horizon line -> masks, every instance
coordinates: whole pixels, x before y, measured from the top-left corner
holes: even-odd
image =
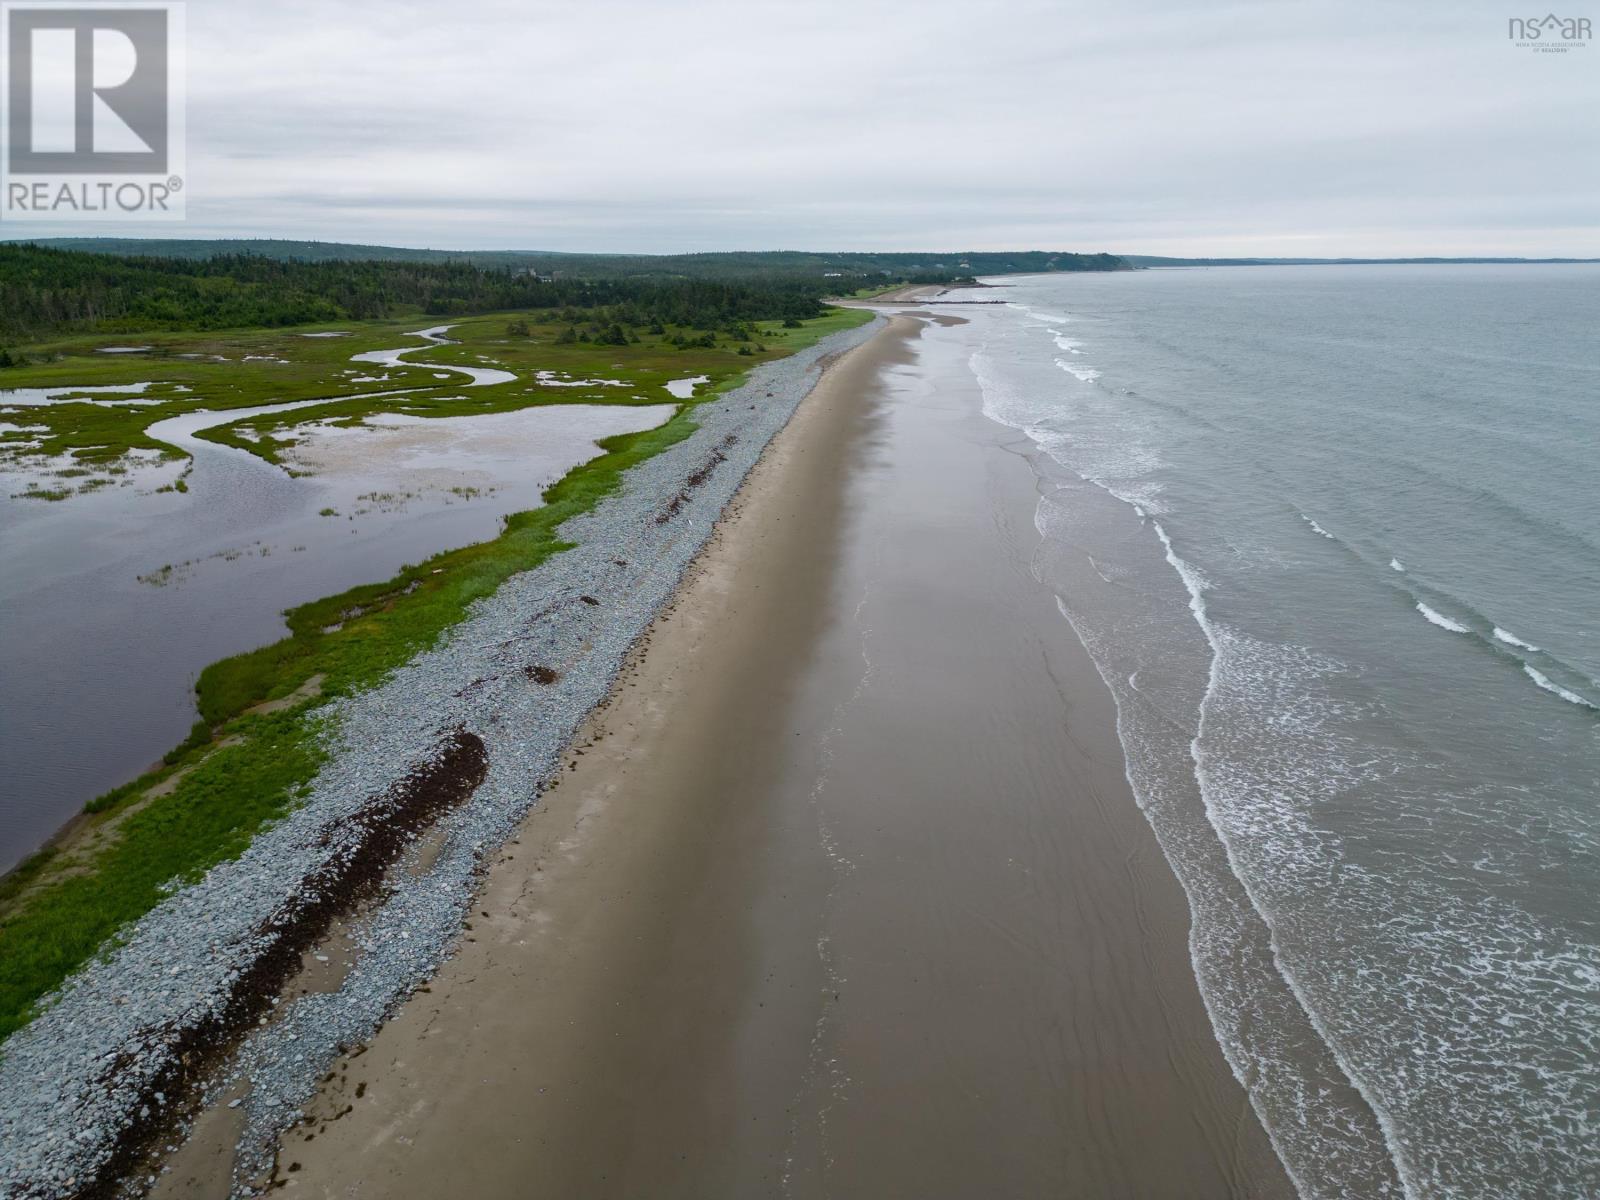
[[[844,256],[903,255],[1105,254],[1125,259],[1154,258],[1198,262],[1279,262],[1373,263],[1501,261],[1535,263],[1598,263],[1600,257],[1578,254],[1501,254],[1480,252],[1468,254],[1415,253],[1395,254],[1350,253],[1326,255],[1223,253],[1187,254],[1144,251],[1085,250],[1037,247],[938,249],[823,249],[780,246],[738,249],[654,250],[560,250],[502,246],[463,247],[351,241],[334,238],[271,235],[61,234],[17,236],[8,231],[0,231],[0,245],[15,245],[54,242],[279,242],[466,255],[479,254],[546,255],[556,257],[676,258],[712,255],[769,254],[800,254]]]

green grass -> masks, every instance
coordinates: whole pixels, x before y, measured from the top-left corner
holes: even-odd
[[[560,343],[563,324],[543,321],[536,314],[497,314],[457,321],[449,335],[457,343],[416,351],[409,359],[426,373],[429,390],[406,396],[338,401],[215,427],[199,434],[201,438],[241,449],[273,462],[281,462],[283,450],[293,442],[292,429],[311,422],[328,421],[348,425],[381,411],[426,418],[503,412],[538,406],[579,403],[645,405],[679,402],[665,390],[669,380],[705,375],[709,392],[757,363],[789,354],[827,331],[859,324],[864,318],[852,310],[833,309],[797,329],[784,329],[779,322],[754,322],[750,342],[735,342],[722,335],[716,347],[681,349],[669,342],[670,332],[656,335],[634,331],[641,341],[624,347]],[[435,381],[428,367],[435,364],[502,368],[518,373],[516,382],[464,389],[462,382]],[[562,380],[623,380],[628,386],[573,387],[537,381],[535,372],[552,371]],[[513,335],[506,331],[511,322],[521,322],[530,332]]]
[[[386,580],[303,605],[286,613],[290,635],[279,642],[214,663],[201,674],[197,688],[201,719],[187,741],[168,753],[161,768],[88,804],[90,833],[116,822],[114,836],[38,856],[0,883],[0,1038],[31,1020],[39,1000],[162,899],[171,880],[193,880],[212,865],[241,853],[256,832],[289,810],[322,763],[327,701],[370,687],[438,640],[478,599],[492,594],[505,580],[568,548],[555,534],[560,524],[618,489],[625,471],[693,433],[693,401],[660,428],[602,441],[603,454],[571,471],[544,493],[544,507],[510,515],[497,539],[441,553]],[[697,400],[739,384],[752,362],[731,345],[688,351],[649,346],[573,348],[573,374],[587,355],[601,354],[615,378],[625,377],[654,404],[663,401],[665,379],[706,373],[713,380]],[[870,312],[834,309],[798,329],[761,330],[765,359],[799,350],[829,333],[865,323]],[[268,715],[250,711],[262,702],[290,695],[314,675],[324,676],[319,697]],[[434,352],[467,355],[494,335],[494,323],[462,321],[463,345]],[[547,364],[530,343],[511,365]],[[165,779],[172,790],[152,799],[147,793]],[[560,389],[566,402],[574,402],[580,389]],[[352,353],[351,339],[328,339]]]
[[[0,905],[9,904],[26,888],[32,885],[35,881],[50,865],[57,855],[55,846],[49,846],[31,855],[16,866],[0,880]]]
[[[119,833],[82,873],[66,872],[22,901],[0,927],[0,1037],[10,1033],[30,1019],[36,1001],[92,956],[122,926],[153,908],[164,897],[169,880],[193,880],[212,864],[240,853],[260,828],[285,810],[293,793],[313,776],[322,756],[307,715],[284,713],[242,720],[234,731],[243,739],[238,744],[216,749],[194,766],[177,790],[125,816]],[[31,874],[60,864],[59,854]]]
[[[185,455],[145,432],[154,422],[200,409],[223,410],[330,397],[330,404],[240,423],[268,436],[256,441],[240,436],[237,425],[219,426],[200,435],[277,462],[283,445],[272,433],[314,420],[354,421],[377,412],[400,412],[423,417],[506,411],[533,405],[584,402],[651,404],[670,400],[663,387],[668,379],[707,373],[714,385],[735,371],[803,346],[814,329],[837,327],[841,310],[829,310],[797,331],[773,322],[754,323],[751,343],[767,347],[744,357],[724,333],[715,348],[678,349],[663,336],[633,331],[642,341],[624,347],[559,344],[564,325],[551,323],[549,313],[504,313],[455,320],[451,335],[463,344],[422,350],[412,357],[416,365],[385,367],[350,362],[353,353],[421,344],[405,334],[442,320],[425,316],[292,329],[78,336],[26,346],[27,357],[41,362],[0,372],[0,389],[131,385],[126,397],[152,403],[106,404],[117,395],[8,409],[0,399],[0,423],[27,427],[0,431],[0,459],[20,466],[65,454],[97,475],[75,488],[35,487],[20,495],[55,501],[104,483],[133,450],[179,459]],[[432,364],[482,365],[481,354],[512,370],[553,370],[573,379],[625,377],[636,389],[543,387],[525,377],[513,384],[463,390],[461,379],[436,380]],[[409,396],[377,400],[340,400],[356,393],[416,388]],[[104,354],[103,347],[131,344],[151,347],[145,354]],[[528,324],[528,337],[506,332],[513,320]],[[388,375],[384,384],[351,382],[359,376]],[[348,335],[335,338],[305,337],[307,333],[336,331]],[[138,383],[153,384],[140,395],[130,389]]]
[[[404,334],[420,326],[422,318],[346,324],[346,338],[310,338],[302,335],[319,329],[251,330],[226,333],[164,333],[64,338],[27,347],[29,357],[45,361],[0,372],[0,389],[112,386],[152,383],[141,395],[130,390],[126,397],[155,402],[112,406],[102,401],[119,398],[113,393],[82,400],[0,410],[0,421],[35,429],[0,431],[0,456],[25,463],[32,457],[70,454],[79,464],[104,468],[136,449],[182,458],[177,451],[144,432],[153,422],[199,409],[235,408],[372,390],[373,385],[352,383],[344,370],[371,375],[372,368],[348,362],[353,353],[408,344]],[[395,378],[390,386],[438,387],[440,383],[424,368],[384,368]],[[129,343],[152,347],[146,354],[103,354],[102,347]]]

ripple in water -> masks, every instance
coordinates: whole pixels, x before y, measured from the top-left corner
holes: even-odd
[[[1050,483],[1040,504],[1040,571],[1115,697],[1131,783],[1191,901],[1195,968],[1220,1041],[1304,1196],[1587,1197],[1600,1193],[1600,927],[1592,897],[1600,892],[1600,718],[1584,692],[1600,675],[1600,554],[1586,530],[1600,529],[1600,497],[1584,447],[1600,444],[1600,416],[1590,400],[1600,349],[1584,332],[1600,323],[1600,270],[1586,267],[1273,268],[1010,280],[1015,306],[974,310],[966,336],[989,416],[1028,434]]]

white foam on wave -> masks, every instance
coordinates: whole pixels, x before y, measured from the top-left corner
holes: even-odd
[[[1392,570],[1403,573],[1406,571],[1405,566],[1396,558],[1391,557],[1389,565]]]
[[[1150,475],[1168,464],[1158,453],[1140,439],[1137,431],[1125,427],[1108,434],[1078,423],[1078,410],[1061,391],[1015,387],[997,370],[986,345],[969,356],[969,366],[983,396],[983,413],[990,419],[1024,433],[1044,453],[1086,481],[1135,508],[1140,517],[1166,511],[1160,496],[1164,485]]]
[[[1579,987],[1592,996],[1600,965],[1593,945],[1571,945],[1537,920],[1472,888],[1457,892],[1455,872],[1375,870],[1353,859],[1324,813],[1327,803],[1405,779],[1409,804],[1436,806],[1441,793],[1436,765],[1412,762],[1401,747],[1380,754],[1360,723],[1384,711],[1332,676],[1350,669],[1303,649],[1254,640],[1227,621],[1229,558],[1217,558],[1214,584],[1183,559],[1187,526],[1154,523],[1168,563],[1188,590],[1189,608],[1212,652],[1211,675],[1200,703],[1205,733],[1189,743],[1206,816],[1227,854],[1223,865],[1200,856],[1169,801],[1165,771],[1180,761],[1160,735],[1185,734],[1194,681],[1156,666],[1162,691],[1138,674],[1140,634],[1188,625],[1170,588],[1141,589],[1110,617],[1095,589],[1055,598],[1115,698],[1129,782],[1186,889],[1194,916],[1189,948],[1204,999],[1233,1073],[1250,1092],[1301,1196],[1499,1195],[1525,1200],[1562,1193],[1550,1183],[1579,1177],[1594,1159],[1582,1149],[1595,1112],[1593,1074],[1581,1075],[1588,1035]],[[1139,422],[1140,407],[1095,387],[1052,391],[1033,374],[985,399],[1053,429],[1052,453],[1116,496],[1130,477],[1105,465],[1126,459],[1129,445],[1167,446],[1171,429]],[[1279,1011],[1232,987],[1247,967],[1280,974],[1296,1002]],[[1295,1022],[1308,1020],[1337,1068],[1301,1081],[1298,1070],[1314,1040],[1294,1041]],[[1391,1186],[1349,1186],[1345,1154],[1355,1163],[1390,1161],[1401,1179]],[[1255,926],[1238,914],[1272,913],[1270,954],[1229,936]],[[1342,1073],[1377,1117],[1378,1131],[1325,1085]],[[1420,603],[1423,618],[1451,633],[1476,631]],[[1165,603],[1142,622],[1134,601],[1158,592]],[[1509,862],[1522,842],[1483,839]],[[1207,887],[1213,865],[1243,889]],[[1039,416],[1048,398],[1064,406],[1065,419]],[[1167,715],[1183,715],[1183,724],[1157,729]],[[1049,354],[1037,337],[1025,351]],[[1305,516],[1317,536],[1336,537]],[[1089,563],[1103,577],[1104,555]]]
[[[1216,639],[1206,615],[1204,592],[1209,585],[1199,570],[1176,554],[1169,536],[1159,521],[1152,520],[1151,524],[1162,543],[1166,560],[1178,574],[1190,596],[1189,607],[1213,649],[1213,663],[1215,663]]]
[[[1557,684],[1547,676],[1529,664],[1523,663],[1523,670],[1536,685],[1570,703],[1594,711],[1600,711],[1600,707],[1579,694]]]
[[[1248,895],[1230,886],[1218,886],[1211,872],[1238,881],[1211,814],[1197,816],[1206,833],[1199,841],[1176,793],[1163,779],[1163,753],[1149,721],[1149,706],[1129,699],[1144,696],[1140,667],[1115,675],[1105,637],[1058,593],[1056,605],[1086,649],[1116,702],[1118,736],[1124,748],[1125,777],[1187,896],[1194,927],[1188,949],[1201,996],[1230,1070],[1264,1118],[1263,1105],[1297,1116],[1266,1124],[1268,1138],[1291,1178],[1296,1196],[1350,1196],[1334,1184],[1351,1161],[1388,1163],[1389,1154],[1376,1127],[1365,1127],[1343,1098],[1348,1079],[1330,1056],[1308,1065],[1301,1046],[1280,1031],[1299,1029],[1308,1019],[1277,963],[1248,949],[1259,914]],[[1204,611],[1204,577],[1175,552],[1164,530],[1158,529],[1168,560],[1186,584],[1197,616]],[[1217,645],[1208,621],[1201,617],[1200,630],[1213,647],[1207,695],[1216,684]],[[1399,1200],[1390,1190],[1374,1190],[1366,1194]],[[1154,722],[1168,732],[1170,716],[1159,716]],[[1305,1077],[1284,1068],[1291,1057]]]
[[[1050,331],[1058,348],[1073,354],[1082,354],[1080,347],[1083,343],[1067,337],[1058,330],[1052,328]]]
[[[1084,382],[1091,382],[1100,377],[1101,372],[1091,367],[1073,364],[1061,359],[1056,359],[1055,362],[1058,367]]]
[[[1331,1049],[1293,980],[1275,955],[1263,959],[1249,946],[1264,919],[1224,837],[1215,756],[1208,782],[1198,738],[1166,747],[1151,721],[1170,735],[1169,717],[1147,712],[1148,704],[1129,702],[1142,691],[1129,675],[1113,672],[1108,637],[1058,593],[1057,604],[1117,701],[1119,736],[1130,786],[1187,893],[1197,935],[1190,938],[1190,955],[1202,996],[1229,1066],[1256,1106],[1269,1102],[1275,1112],[1303,1114],[1270,1122],[1267,1133],[1301,1195],[1338,1195],[1321,1184],[1339,1175],[1331,1160],[1362,1162],[1361,1175],[1376,1179],[1393,1169],[1384,1133],[1344,1098],[1354,1077]],[[1202,676],[1182,690],[1198,724],[1220,683],[1229,635],[1207,613],[1208,577],[1179,553],[1160,518],[1162,483],[1150,474],[1166,465],[1137,406],[1112,401],[1097,388],[1059,389],[1014,382],[984,346],[968,359],[982,393],[985,416],[1025,432],[1048,456],[1128,506],[1156,531],[1168,566],[1178,575],[1203,644]],[[1049,496],[1042,498],[1034,522],[1049,542],[1082,531],[1056,528]],[[1183,813],[1181,790],[1191,784],[1164,779],[1169,766],[1198,788],[1202,812]],[[1319,731],[1318,752],[1307,774],[1331,788]],[[1300,713],[1299,702],[1271,706],[1274,714]],[[1307,1063],[1302,1037],[1321,1047]],[[1168,756],[1175,751],[1186,759],[1192,776]],[[1239,979],[1240,958],[1249,958],[1248,981]],[[1108,574],[1101,561],[1089,564],[1103,580]],[[1363,1193],[1396,1200],[1386,1188]]]
[[[1150,516],[1167,513],[1169,508],[1162,498],[1164,488],[1158,481],[1143,481],[1114,486],[1095,483],[1115,498],[1132,507],[1136,516],[1142,520]]]
[[[1436,611],[1419,600],[1415,607],[1428,621],[1437,626],[1452,632],[1465,634],[1471,632],[1470,628]]]
[[[1152,520],[1166,559],[1179,576],[1189,594],[1189,608],[1211,652],[1205,690],[1200,703],[1199,722],[1189,748],[1196,781],[1208,822],[1218,838],[1231,875],[1240,884],[1254,915],[1269,926],[1266,907],[1244,865],[1236,841],[1240,812],[1224,813],[1224,808],[1251,810],[1257,805],[1229,805],[1224,796],[1240,796],[1251,790],[1239,788],[1237,765],[1219,761],[1204,748],[1209,723],[1216,719],[1214,709],[1224,693],[1257,673],[1237,660],[1249,640],[1214,623],[1206,610],[1205,593],[1210,585],[1201,571],[1177,553],[1161,522]],[[1305,1018],[1331,1058],[1325,1069],[1347,1081],[1363,1096],[1380,1129],[1382,1142],[1367,1142],[1366,1151],[1401,1167],[1393,1149],[1390,1118],[1339,1048],[1302,985],[1277,952],[1272,954],[1272,970],[1293,996],[1296,1017]],[[1324,753],[1307,758],[1312,774],[1324,789],[1336,790],[1340,785],[1330,757]],[[1269,1123],[1269,1137],[1302,1194],[1295,1155],[1286,1155],[1279,1141],[1279,1132]],[[1299,659],[1302,668],[1315,657],[1296,648],[1276,647],[1268,651]],[[1229,1044],[1222,1042],[1238,1081],[1253,1093],[1256,1085],[1233,1064]],[[1280,851],[1292,847],[1292,840],[1281,840],[1281,827],[1270,838],[1257,838],[1258,842],[1276,841]],[[1262,707],[1282,714],[1290,707],[1276,702]],[[1215,1024],[1218,1016],[1203,988],[1202,995]],[[1313,728],[1306,732],[1325,744],[1321,729]],[[1350,1130],[1356,1144],[1363,1140],[1365,1132]],[[1191,958],[1199,975],[1200,966],[1192,943]],[[1262,672],[1268,680],[1282,672]],[[1319,663],[1321,670],[1331,669],[1332,663]]]
[[[1059,324],[1070,323],[1071,318],[1064,314],[1035,308],[1025,304],[1015,305],[1033,319],[1048,324],[1054,323]]]
[[[1315,532],[1321,536],[1330,540],[1337,540],[1334,536],[1311,517],[1301,514],[1302,518],[1310,527]]]
[[[1508,645],[1531,652],[1538,652],[1539,648],[1520,639],[1505,629],[1495,626],[1492,631],[1494,638]]]

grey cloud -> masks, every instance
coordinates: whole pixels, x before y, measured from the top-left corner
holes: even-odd
[[[1171,0],[1126,3],[960,2],[661,3],[657,0],[596,0],[590,3],[253,3],[214,0],[190,7],[190,233],[305,237],[434,245],[654,251],[778,246],[911,248],[1032,246],[1182,253],[1600,253],[1600,79],[1593,44],[1566,55],[1535,55],[1507,43],[1505,7],[1494,0],[1428,0],[1403,6],[1318,0],[1202,6]]]

